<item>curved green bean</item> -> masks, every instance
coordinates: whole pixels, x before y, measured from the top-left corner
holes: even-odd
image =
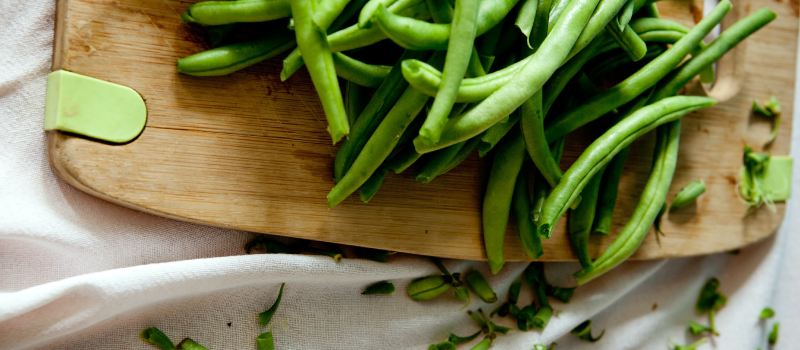
[[[359,191],[360,198],[364,203],[368,203],[371,198],[376,194],[385,178],[389,170],[379,168],[367,179],[361,187]]]
[[[359,28],[369,28],[372,24],[371,22],[375,12],[381,7],[387,7],[393,4],[397,0],[369,0],[364,6],[360,12],[357,24]]]
[[[439,23],[431,23],[394,14],[389,11],[384,11],[379,8],[375,13],[373,20],[386,36],[404,48],[418,50],[446,50],[451,33],[450,25]],[[478,8],[476,26],[476,36],[482,35],[501,22],[519,0],[499,0],[495,1],[481,1]]]
[[[588,249],[588,240],[591,233],[596,210],[598,195],[600,188],[602,176],[605,170],[605,167],[593,176],[592,176],[584,188],[581,192],[581,199],[578,205],[575,209],[570,211],[569,218],[569,234],[570,240],[573,250],[577,256],[580,263],[583,268],[591,266],[592,262]]]
[[[291,32],[284,28],[277,28],[270,37],[256,41],[227,45],[209,50],[177,60],[177,72],[195,76],[216,76],[227,75],[272,57],[294,47],[296,44]]]
[[[542,238],[550,238],[552,229],[567,209],[580,194],[588,181],[618,153],[639,137],[665,123],[679,119],[685,114],[698,109],[712,106],[716,101],[707,97],[684,96],[677,96],[664,99],[640,109],[611,128],[589,146],[564,175],[562,180],[547,199],[539,223],[539,233]]]
[[[448,1],[434,0],[425,0],[426,3],[431,14],[431,16],[435,23],[451,23],[454,15],[454,9],[450,5]]]
[[[543,208],[551,189],[548,183],[537,169],[533,169],[533,177],[534,177],[532,206],[530,218],[536,226],[538,231],[539,218],[541,217]],[[550,147],[550,151],[557,162],[560,162],[563,152],[565,144],[565,138],[560,138],[560,139],[552,143]]]
[[[612,23],[606,26],[608,32],[618,45],[621,48],[625,51],[634,62],[643,58],[647,52],[647,47],[645,43],[629,25],[626,25],[621,31],[615,23]]]
[[[626,0],[601,0],[591,17],[583,29],[567,57],[569,60],[580,52],[593,41],[598,36],[606,32],[604,29],[612,20],[622,8],[626,4]]]
[[[349,138],[343,143],[336,156],[334,164],[334,178],[337,183],[343,178],[372,134],[406,89],[407,85],[400,72],[400,62],[405,59],[412,58],[428,59],[430,52],[411,51],[407,50],[377,90],[354,124]]]
[[[512,206],[517,226],[518,233],[523,249],[530,258],[534,259],[538,259],[543,253],[540,237],[538,236],[536,227],[530,218],[531,212],[531,195],[529,187],[527,166],[523,165],[517,177],[512,198]]]
[[[388,75],[392,67],[387,66],[367,64],[349,57],[339,52],[333,54],[333,61],[335,65],[335,69],[338,76],[344,79],[362,86],[371,87],[378,87]]]
[[[438,142],[441,132],[449,119],[448,117],[453,107],[457,93],[469,65],[470,57],[474,52],[477,59],[477,52],[474,47],[476,33],[479,4],[480,0],[456,0],[455,11],[453,21],[450,26],[450,37],[448,42],[445,63],[442,73],[442,82],[427,117],[420,130],[418,138],[422,138],[432,143]]]
[[[316,0],[292,0],[291,5],[295,26],[296,41],[305,60],[315,88],[318,94],[328,122],[328,131],[332,138],[334,144],[350,133],[350,129],[333,61],[332,54],[328,45],[325,32],[314,23],[312,17],[315,12]]]
[[[485,247],[490,268],[495,275],[504,266],[503,246],[506,229],[509,218],[516,179],[525,158],[525,143],[519,128],[514,128],[498,145],[498,149],[494,157],[488,183],[483,202],[483,231]]]
[[[237,0],[235,1],[206,1],[197,3],[191,6],[181,15],[181,19],[185,22],[190,23],[195,23],[207,25],[221,25],[240,22],[261,22],[290,17],[292,16],[290,1],[286,0]]]
[[[437,176],[448,172],[464,161],[472,152],[476,147],[480,141],[480,137],[475,137],[475,138],[468,140],[455,156],[451,160],[444,170],[435,175]]]
[[[327,0],[319,2],[313,16],[314,22],[326,32],[331,25],[340,15],[348,4],[350,0]]]
[[[592,231],[595,235],[607,235],[611,232],[612,219],[618,193],[619,184],[624,164],[631,147],[626,147],[613,157],[603,172],[597,202]]]
[[[542,44],[523,68],[516,73],[516,78],[506,84],[468,112],[462,114],[458,117],[450,120],[438,143],[430,143],[423,138],[417,137],[414,141],[415,149],[422,154],[463,141],[476,136],[504,118],[517,108],[543,86],[565,59],[571,47],[585,25],[599,0],[572,0],[560,17],[552,35],[548,35]]]
[[[479,271],[474,271],[468,275],[465,280],[466,283],[475,294],[477,294],[481,300],[487,303],[495,303],[498,299],[496,294],[488,283]]]
[[[548,9],[547,26],[547,33],[551,33],[561,15],[563,13],[570,1],[571,0],[555,0],[551,2],[552,7]]]
[[[519,109],[511,113],[508,121],[504,123],[497,123],[491,127],[482,134],[476,137],[480,139],[480,143],[478,145],[479,156],[482,158],[490,152],[505,136],[512,128],[516,127],[519,121],[520,117]]]
[[[566,134],[610,111],[632,100],[669,73],[672,68],[676,67],[693,48],[718,24],[731,8],[730,0],[724,0],[716,6],[714,10],[686,35],[663,54],[647,64],[636,73],[615,86],[597,95],[581,105],[567,111],[546,126],[546,135],[548,140],[553,140]]]
[[[650,177],[642,192],[640,200],[630,220],[616,239],[594,262],[590,268],[584,268],[573,275],[580,286],[612,269],[620,264],[635,252],[648,232],[665,200],[676,167],[680,132],[680,120],[678,119],[657,129],[656,147],[654,153],[654,161]]]
[[[445,172],[451,161],[460,151],[465,146],[466,142],[453,145],[447,148],[429,154],[426,158],[423,166],[418,168],[415,175],[415,180],[424,183],[429,183],[437,176]],[[466,106],[466,104],[461,104],[454,107],[451,113],[456,115],[460,114]]]

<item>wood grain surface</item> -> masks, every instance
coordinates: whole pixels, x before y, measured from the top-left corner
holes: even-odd
[[[126,145],[111,145],[57,132],[48,133],[48,151],[52,168],[68,183],[90,194],[133,209],[190,222],[265,233],[450,258],[485,259],[481,230],[481,207],[490,161],[474,154],[458,167],[427,185],[413,181],[413,174],[389,175],[378,193],[369,204],[362,203],[356,194],[331,211],[326,208],[326,195],[332,187],[332,165],[338,146],[331,146],[322,109],[305,69],[283,84],[279,78],[281,58],[272,59],[225,77],[195,77],[177,74],[174,60],[208,49],[201,27],[183,23],[178,15],[195,1],[156,0],[58,0],[53,69],[63,69],[131,87],[144,96],[148,110],[147,126],[141,136]],[[750,115],[752,99],[763,101],[774,95],[781,101],[785,115],[779,136],[769,152],[788,155],[790,147],[798,24],[798,0],[736,0],[722,28],[766,5],[779,15],[778,19],[740,45],[717,64],[718,80],[709,92],[697,84],[686,88],[692,93],[708,94],[721,100],[715,107],[683,117],[679,162],[668,200],[690,181],[703,178],[709,189],[693,206],[665,215],[660,244],[651,233],[633,258],[640,259],[679,257],[732,250],[765,238],[778,229],[786,208],[781,202],[775,214],[764,208],[747,217],[734,191],[744,143],[759,147],[768,138],[771,122]],[[654,137],[650,134],[635,142],[626,164],[614,220],[614,233],[619,231],[631,214],[649,174]],[[685,0],[658,2],[661,15],[692,27],[702,9]],[[562,219],[551,239],[544,242],[543,261],[574,260]],[[567,169],[589,142],[588,130],[580,130],[569,136],[561,168]],[[506,260],[526,260],[512,219],[506,237]],[[612,242],[614,234],[608,237],[591,236],[590,249],[595,256]]]

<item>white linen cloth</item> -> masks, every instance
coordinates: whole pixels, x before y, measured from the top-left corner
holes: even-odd
[[[244,255],[243,245],[256,234],[189,224],[132,211],[85,194],[60,180],[47,165],[43,124],[46,76],[50,72],[55,4],[53,0],[1,0],[0,5],[0,119],[0,320],[0,349],[156,349],[137,337],[142,328],[157,326],[176,342],[188,336],[210,349],[255,349],[254,338],[266,329],[257,324],[257,314],[272,305],[280,284],[286,282],[284,298],[274,318],[276,349],[426,349],[429,344],[445,339],[450,332],[466,335],[478,330],[450,292],[433,301],[415,302],[407,298],[406,287],[411,279],[437,271],[427,258],[398,254],[385,264],[350,258],[337,263],[324,256],[298,255]],[[686,331],[689,320],[707,322],[692,309],[700,288],[709,277],[718,277],[729,302],[716,317],[721,335],[700,349],[766,349],[767,325],[757,319],[762,307],[772,306],[783,329],[776,349],[791,349],[800,343],[800,320],[794,313],[800,309],[800,255],[800,239],[792,234],[798,222],[798,201],[790,201],[787,216],[778,234],[735,255],[724,254],[666,261],[627,263],[602,278],[578,289],[571,304],[553,303],[561,313],[553,318],[545,331],[513,332],[497,339],[492,349],[531,349],[533,344],[557,341],[561,349],[666,349],[670,341],[684,345],[696,339]],[[453,272],[476,268],[482,271],[503,301],[510,282],[521,274],[525,264],[511,263],[494,277],[483,262],[444,261]],[[605,337],[597,343],[582,342],[568,332],[585,319],[593,319],[595,334],[606,329]],[[565,286],[578,265],[574,263],[547,263],[548,278]],[[392,296],[360,296],[367,285],[391,279],[399,290]],[[792,154],[797,154],[800,123],[795,123]],[[492,310],[474,297],[469,309]],[[521,303],[528,303],[532,293],[524,287]],[[794,188],[800,188],[800,171],[795,169]],[[512,326],[507,320],[497,322]]]

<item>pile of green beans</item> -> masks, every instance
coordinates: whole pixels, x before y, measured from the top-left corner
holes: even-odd
[[[337,0],[237,0],[200,2],[189,7],[181,17],[186,22],[209,26],[213,44],[228,43],[243,26],[235,23],[272,21],[255,40],[228,44],[178,60],[178,72],[201,77],[227,75],[273,57],[283,57],[282,82],[305,65],[319,95],[333,143],[342,142],[333,165],[334,186],[326,198],[331,209],[358,191],[364,203],[376,196],[386,177],[414,166],[414,179],[426,184],[454,169],[477,149],[481,158],[492,154],[490,174],[483,201],[483,230],[486,253],[493,274],[503,268],[506,227],[513,212],[522,248],[534,260],[545,254],[540,240],[549,238],[560,218],[570,211],[568,230],[573,247],[583,269],[574,275],[581,285],[622,263],[636,250],[661,211],[676,169],[681,116],[717,102],[707,97],[675,96],[683,86],[698,75],[702,83],[714,83],[714,63],[740,42],[776,18],[776,14],[764,7],[733,25],[708,45],[702,41],[732,8],[729,0],[723,0],[692,29],[659,16],[653,0]],[[630,143],[655,131],[657,141],[650,177],[632,217],[609,248],[593,261],[587,245],[590,234],[609,235],[620,179]],[[599,136],[565,172],[560,161],[567,134],[591,123]],[[431,298],[453,287],[464,288],[447,273],[417,281],[408,292],[417,299]],[[483,289],[477,274],[465,280],[473,288]],[[677,208],[697,196],[684,195],[672,205]]]

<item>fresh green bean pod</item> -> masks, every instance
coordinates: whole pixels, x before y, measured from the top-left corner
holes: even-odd
[[[600,189],[598,195],[597,204],[592,231],[595,235],[608,235],[611,230],[613,212],[616,202],[620,180],[624,164],[631,147],[626,147],[613,157],[606,167],[602,174]]]
[[[581,200],[576,208],[569,213],[569,233],[570,241],[574,251],[577,256],[580,263],[583,268],[591,266],[592,262],[588,249],[588,240],[591,233],[596,210],[598,195],[600,188],[602,176],[605,170],[605,167],[592,177],[581,192]]]
[[[469,288],[478,295],[481,300],[487,303],[493,303],[497,301],[497,295],[479,271],[473,271],[466,279],[466,283]]]
[[[509,218],[516,179],[525,158],[525,143],[519,128],[514,128],[498,145],[498,150],[495,154],[483,203],[483,225],[484,241],[489,264],[493,273],[498,273],[504,264],[503,247],[506,229]]]
[[[520,116],[519,111],[515,111],[509,116],[509,120],[505,123],[498,123],[494,125],[481,135],[475,137],[480,139],[478,146],[479,155],[482,159],[489,152],[504,138],[507,133],[517,126]]]
[[[576,55],[571,58],[565,64],[561,66],[545,84],[542,89],[542,106],[545,118],[556,99],[571,80],[583,67],[589,60],[595,56],[595,50],[611,39],[605,33],[595,38],[592,42]]]
[[[732,25],[720,34],[721,35],[699,53],[663,79],[658,83],[656,91],[650,101],[657,101],[661,99],[675,94],[687,83],[704,69],[718,60],[728,51],[750,35],[758,30],[776,18],[777,14],[766,8],[762,8],[750,15]]]
[[[685,187],[677,194],[672,203],[670,209],[671,210],[679,209],[687,206],[696,200],[701,194],[705,193],[706,189],[705,183],[701,179],[691,183]]]
[[[693,48],[718,24],[731,8],[730,1],[724,0],[716,6],[714,10],[684,37],[663,54],[647,64],[636,73],[615,86],[599,94],[581,105],[567,111],[546,126],[546,135],[548,140],[553,140],[566,134],[610,111],[632,100],[669,73],[672,68],[676,67]]]
[[[429,143],[426,139],[418,137],[414,140],[415,149],[421,153],[427,153],[471,138],[481,133],[504,118],[517,108],[543,86],[565,59],[569,51],[586,23],[599,0],[572,0],[558,21],[554,30],[555,35],[549,35],[527,63],[516,74],[515,78],[493,93],[487,98],[472,109],[456,118],[450,120],[438,143]]]
[[[614,50],[614,51],[590,61],[584,68],[586,75],[593,80],[605,77],[619,75],[619,71],[634,63],[627,53],[622,50]],[[642,59],[647,62],[657,57],[666,51],[666,46],[660,43],[650,44],[645,55]]]
[[[312,79],[315,88],[318,94],[328,122],[328,131],[332,138],[334,144],[350,133],[350,129],[333,61],[332,54],[328,45],[325,32],[320,29],[313,21],[312,17],[316,6],[316,0],[292,0],[291,5],[295,26],[296,40],[301,52],[305,52],[303,56]]]
[[[547,24],[547,33],[551,33],[561,15],[567,7],[570,1],[571,0],[555,0],[551,2],[552,6],[548,11]]]
[[[612,21],[626,3],[626,0],[601,0],[597,6],[594,12],[579,36],[567,57],[568,61],[579,53],[600,35],[606,32],[604,28]]]
[[[157,346],[163,350],[174,350],[175,347],[171,340],[161,331],[157,328],[153,327],[150,327],[143,330],[139,335],[140,339]]]
[[[425,120],[420,130],[418,138],[422,138],[432,143],[438,142],[441,132],[449,119],[448,117],[453,107],[457,93],[469,65],[470,57],[474,52],[477,59],[477,52],[474,48],[474,42],[476,35],[478,13],[480,0],[456,0],[455,11],[453,21],[450,26],[450,36],[447,47],[446,59],[442,74],[442,82],[433,103],[432,107]]]
[[[531,195],[528,180],[529,174],[524,164],[516,179],[512,201],[512,206],[519,235],[522,246],[527,255],[533,259],[538,259],[543,253],[540,237],[538,236],[536,227],[530,218],[531,208]],[[519,291],[517,288],[517,297]],[[513,302],[516,303],[516,297]]]
[[[452,287],[446,277],[441,275],[436,275],[434,276],[430,276],[417,279],[411,282],[408,287],[408,293],[412,300],[418,301],[421,300],[427,300],[432,299],[440,295]]]
[[[536,16],[538,12],[540,5],[544,5],[543,3],[552,4],[552,0],[545,0],[541,1],[537,0],[524,0],[516,17],[514,24],[526,38],[525,43],[528,47],[532,49],[530,42],[530,35],[537,20]],[[549,6],[547,6],[547,11],[549,14]]]
[[[425,22],[420,20],[400,16],[378,8],[372,19],[386,36],[402,47],[415,50],[448,50],[448,44],[451,34],[451,26],[446,24]],[[476,36],[481,36],[503,20],[519,0],[499,0],[495,1],[482,1],[479,5],[476,21]]]
[[[228,45],[209,50],[177,60],[177,72],[195,76],[219,76],[229,74],[272,57],[294,47],[296,43],[292,34],[287,28],[276,28],[268,38],[250,42]]]
[[[648,18],[641,18],[635,19],[630,22],[630,26],[639,34],[651,31],[658,31],[663,30],[680,32],[685,34],[689,32],[688,28],[677,22],[671,20],[658,18],[646,17]]]
[[[357,24],[359,28],[368,28],[372,26],[371,22],[374,15],[377,10],[381,7],[385,8],[393,4],[397,0],[369,0],[362,9],[359,15],[358,22]]]
[[[460,148],[459,152],[453,157],[445,169],[435,176],[443,174],[450,171],[465,160],[472,152],[480,142],[480,137],[476,137],[465,142],[464,146]]]
[[[348,116],[349,125],[354,125],[358,117],[364,109],[369,100],[370,90],[367,88],[357,84],[348,81],[345,85],[344,99],[346,112]]]
[[[240,22],[261,22],[290,17],[292,16],[290,1],[286,0],[238,0],[234,1],[205,1],[197,3],[189,7],[181,16],[183,21],[189,23],[195,23],[207,25],[221,25]]]
[[[457,155],[467,142],[456,144],[444,149],[429,154],[430,156],[426,161],[424,165],[418,169],[415,175],[415,180],[424,183],[430,183],[435,177],[443,172],[455,155]]]
[[[634,62],[642,59],[647,52],[647,47],[645,43],[629,25],[626,25],[622,31],[616,24],[612,23],[606,26],[607,31],[616,42],[629,56]]]
[[[339,183],[361,152],[364,146],[406,89],[407,84],[400,71],[400,64],[404,59],[413,58],[427,59],[431,53],[407,50],[377,90],[353,126],[349,137],[342,145],[337,154],[334,164],[334,179]]]
[[[639,246],[652,225],[664,201],[674,173],[677,162],[678,148],[680,133],[680,121],[678,119],[657,129],[656,147],[654,153],[654,161],[650,177],[642,192],[640,200],[631,218],[611,245],[594,262],[592,267],[582,269],[573,275],[580,286],[612,269],[632,255]]]
[[[677,120],[685,114],[698,109],[713,106],[717,101],[706,97],[678,96],[664,99],[640,109],[611,128],[588,147],[564,175],[561,181],[548,198],[545,204],[542,216],[539,221],[539,234],[544,238],[549,238],[552,229],[567,209],[579,195],[589,180],[613,158],[616,154],[629,145],[637,138],[663,124]]]
[[[207,348],[199,344],[190,338],[186,338],[180,342],[177,347],[177,349],[184,350],[208,350]]]
[[[388,75],[392,68],[388,66],[367,64],[347,56],[339,52],[333,54],[333,61],[335,65],[335,69],[338,76],[344,79],[362,86],[371,87],[378,87]]]
[[[488,350],[490,347],[492,343],[493,339],[492,337],[487,335],[483,340],[474,346],[471,350]]]
[[[348,4],[350,0],[326,0],[318,3],[318,7],[313,15],[314,22],[321,28],[326,31],[340,15]]]
[[[454,15],[454,10],[448,1],[430,0],[425,0],[426,3],[431,14],[431,16],[435,23],[445,23],[443,24],[451,23]]]
[[[533,169],[533,176],[534,180],[533,187],[533,191],[532,206],[530,218],[537,228],[538,233],[538,228],[539,218],[541,217],[543,208],[551,189],[548,183],[537,169]],[[565,138],[561,138],[550,145],[550,151],[557,162],[560,162],[563,152],[565,144]]]

